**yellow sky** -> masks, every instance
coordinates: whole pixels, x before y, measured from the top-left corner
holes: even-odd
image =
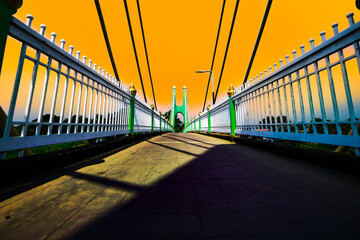
[[[222,0],[140,0],[150,62],[158,108],[164,112],[171,104],[171,92],[173,85],[177,85],[177,104],[182,105],[182,88],[185,84],[188,89],[189,112],[191,117],[202,109],[208,76],[204,74],[195,74],[196,70],[210,68],[222,4]],[[314,38],[317,46],[320,42],[319,32],[326,31],[328,38],[333,36],[331,25],[338,21],[340,31],[348,27],[346,13],[355,12],[355,22],[360,18],[354,0],[274,0],[257,54],[250,74],[250,78],[292,53],[295,48],[300,56],[300,45],[304,44],[307,52],[310,48],[309,39]],[[60,46],[60,39],[66,39],[66,50],[71,44],[84,55],[114,76],[93,0],[50,0],[24,0],[23,5],[14,16],[22,21],[26,22],[26,15],[30,13],[34,16],[33,28],[38,31],[41,23],[47,26],[46,35],[49,39],[52,31],[57,33],[56,43]],[[241,0],[218,98],[219,100],[224,96],[229,85],[239,86],[243,79],[265,9],[267,0]],[[142,92],[126,18],[123,1],[100,0],[101,5],[121,81],[128,86],[133,82],[138,91],[138,95],[142,97]],[[135,38],[148,102],[153,103],[152,96],[135,0],[128,0]],[[226,7],[216,60],[214,66],[215,84],[217,84],[236,0],[227,0]],[[2,78],[12,68],[4,64]],[[5,100],[1,97],[2,105],[6,105]]]

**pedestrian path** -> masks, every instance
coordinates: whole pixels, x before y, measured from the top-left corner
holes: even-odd
[[[73,170],[65,170],[59,177],[5,200],[0,203],[0,239],[11,239],[360,239],[360,188],[358,182],[339,174],[317,168],[274,154],[228,142],[224,140],[196,134],[169,133],[154,137],[103,158],[90,159],[87,166]]]

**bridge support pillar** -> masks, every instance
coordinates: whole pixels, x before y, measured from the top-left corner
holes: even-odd
[[[234,94],[235,89],[234,88],[231,84],[230,86],[227,93],[229,97],[229,102],[230,120],[230,124],[231,134],[229,135],[235,135],[236,123],[236,117],[234,103],[232,99],[232,97]]]
[[[132,99],[130,103],[129,116],[129,128],[131,136],[133,136],[134,132],[134,126],[135,108],[135,98],[137,90],[135,88],[133,84],[131,84],[129,89],[131,93],[132,97]]]
[[[10,24],[12,19],[12,15],[16,13],[19,8],[21,7],[23,1],[21,0],[0,0],[0,74],[1,72],[2,64],[4,55],[6,42],[8,33],[9,32]]]

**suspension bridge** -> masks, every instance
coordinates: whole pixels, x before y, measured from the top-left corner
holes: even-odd
[[[50,39],[45,38],[46,25],[35,31],[32,25],[34,17],[29,14],[25,23],[13,17],[23,2],[1,0],[0,5],[0,72],[9,39],[13,39],[21,44],[17,57],[16,73],[7,109],[0,108],[0,176],[0,234],[3,239],[360,239],[360,193],[358,173],[360,165],[360,101],[358,88],[360,79],[360,22],[356,22],[352,12],[347,15],[348,26],[340,31],[337,24],[332,24],[333,36],[327,39],[325,32],[320,33],[321,43],[316,45],[314,39],[310,39],[310,48],[307,52],[302,44],[299,55],[296,51],[268,68],[254,78],[248,78],[273,1],[268,2],[243,82],[238,85],[230,85],[224,98],[217,100],[218,93],[240,0],[236,2],[219,80],[215,89],[213,70],[225,5],[223,1],[211,70],[198,70],[197,73],[209,73],[204,104],[197,115],[189,117],[188,92],[196,91],[189,86],[183,86],[182,99],[183,105],[177,106],[176,86],[169,90],[171,97],[170,111],[162,113],[155,97],[156,81],[152,79],[139,1],[137,5],[148,72],[150,78],[153,104],[147,100],[129,12],[126,0],[124,4],[143,97],[137,96],[137,85],[125,86],[120,80],[99,0],[94,1],[114,75],[109,74],[70,46],[66,52],[64,39],[58,47],[55,41],[57,35],[53,32]],[[307,149],[285,144],[291,142],[331,146],[334,152]],[[184,128],[182,132],[175,133],[176,116],[179,112],[183,116]],[[210,82],[212,82],[212,104],[206,105]],[[53,145],[65,148],[50,152]],[[27,99],[23,107],[19,103],[21,98]],[[51,149],[44,153],[37,153],[42,148]],[[21,90],[23,85],[27,86],[25,92]]]

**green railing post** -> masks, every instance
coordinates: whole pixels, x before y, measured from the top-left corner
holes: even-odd
[[[151,104],[152,111],[151,120],[151,133],[155,132],[154,131],[154,104]]]
[[[229,97],[229,101],[230,115],[230,122],[231,134],[229,135],[235,135],[236,123],[236,118],[234,102],[233,103],[232,97],[234,94],[235,89],[234,88],[231,84],[230,86],[227,93]]]
[[[136,93],[137,91],[132,83],[131,84],[129,90],[130,90],[132,97],[130,104],[129,115],[129,128],[131,136],[133,136],[134,132],[134,127],[135,105],[135,99]]]
[[[12,18],[12,15],[16,13],[17,11],[21,6],[23,1],[21,0],[0,0],[0,74],[1,72],[2,64],[5,51],[6,42]]]
[[[159,119],[160,123],[159,126],[160,126],[159,130],[161,133],[161,111],[159,111],[160,117],[160,121]]]
[[[201,115],[200,117],[201,113],[200,111],[198,115],[199,115],[199,132],[201,132]]]
[[[208,115],[208,132],[209,134],[211,130],[211,126],[210,113],[210,103],[207,107],[208,112],[207,117]]]

